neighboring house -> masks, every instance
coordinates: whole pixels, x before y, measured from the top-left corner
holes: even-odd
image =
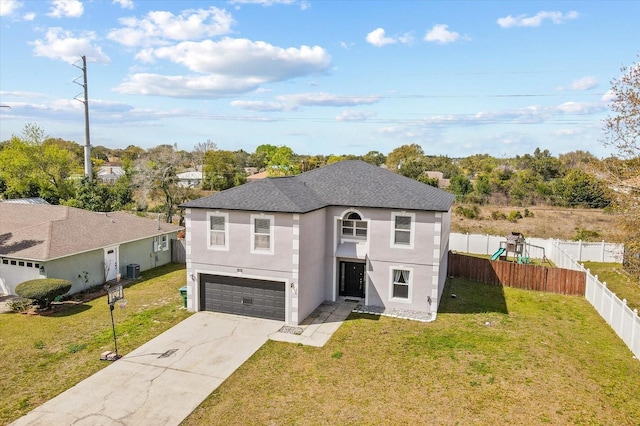
[[[264,179],[268,177],[268,172],[266,171],[262,171],[249,176],[247,176],[247,182],[252,182]]]
[[[282,320],[291,325],[298,325],[324,301],[336,301],[339,297],[358,298],[366,305],[386,308],[427,312],[435,318],[446,277],[451,211],[454,198],[452,194],[361,161],[343,161],[295,176],[262,179],[183,204],[186,209],[187,305],[191,311],[216,311]]]
[[[443,173],[438,171],[426,171],[425,173],[429,178],[434,179],[438,179],[438,187],[441,188],[448,188],[450,185],[450,179],[446,179],[443,177]]]
[[[96,175],[97,178],[100,182],[108,184],[113,184],[121,177],[126,174],[123,168],[119,166],[111,164],[106,164],[100,167]]]
[[[4,200],[0,200],[0,202],[5,203],[29,204],[38,204],[49,205],[49,203],[45,200],[39,197],[30,197],[30,198],[8,199]]]
[[[97,213],[65,206],[0,203],[0,294],[15,294],[15,287],[23,281],[45,277],[66,279],[72,283],[72,293],[115,279],[120,275],[124,277],[171,262],[171,240],[175,239],[180,227],[137,216],[126,212]]]
[[[203,178],[203,173],[200,171],[189,171],[177,174],[178,182],[178,186],[186,188],[194,188],[201,187]]]
[[[244,167],[245,174],[248,176],[253,175],[259,172],[259,169],[256,167]]]

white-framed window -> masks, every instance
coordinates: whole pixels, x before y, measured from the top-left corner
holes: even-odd
[[[273,254],[274,250],[274,216],[266,215],[251,215],[252,241],[251,251],[254,253],[269,254]]]
[[[366,239],[367,235],[367,222],[363,220],[359,213],[351,212],[346,215],[342,220],[341,233],[342,237],[348,238],[352,237],[360,239]]]
[[[169,250],[169,240],[168,235],[165,234],[160,237],[160,248],[162,251],[166,251]]]
[[[414,244],[415,230],[415,213],[397,212],[393,212],[391,220],[391,247],[409,248],[413,248]]]
[[[208,248],[220,250],[228,250],[228,213],[212,212],[207,213],[208,238]]]
[[[390,300],[399,301],[411,302],[411,298],[413,277],[413,269],[400,266],[398,267],[391,267],[390,272]]]

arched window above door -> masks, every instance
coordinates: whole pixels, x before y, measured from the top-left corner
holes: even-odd
[[[341,233],[342,237],[351,237],[359,239],[366,239],[367,235],[367,222],[362,219],[361,215],[356,212],[349,212],[342,218],[342,229]]]

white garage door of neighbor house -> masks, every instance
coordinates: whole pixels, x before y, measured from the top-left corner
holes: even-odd
[[[39,264],[32,262],[6,259],[2,259],[2,264],[0,264],[0,276],[2,279],[2,283],[0,283],[0,293],[15,295],[15,287],[22,282],[34,279],[40,278]]]

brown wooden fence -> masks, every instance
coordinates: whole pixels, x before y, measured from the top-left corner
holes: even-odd
[[[505,286],[523,289],[549,292],[570,295],[585,295],[586,277],[584,272],[558,268],[553,268],[541,266],[503,261],[496,261],[449,252],[448,261],[448,275],[488,284]]]
[[[186,263],[186,247],[184,239],[180,239],[176,240],[171,240],[172,253],[172,263]]]

